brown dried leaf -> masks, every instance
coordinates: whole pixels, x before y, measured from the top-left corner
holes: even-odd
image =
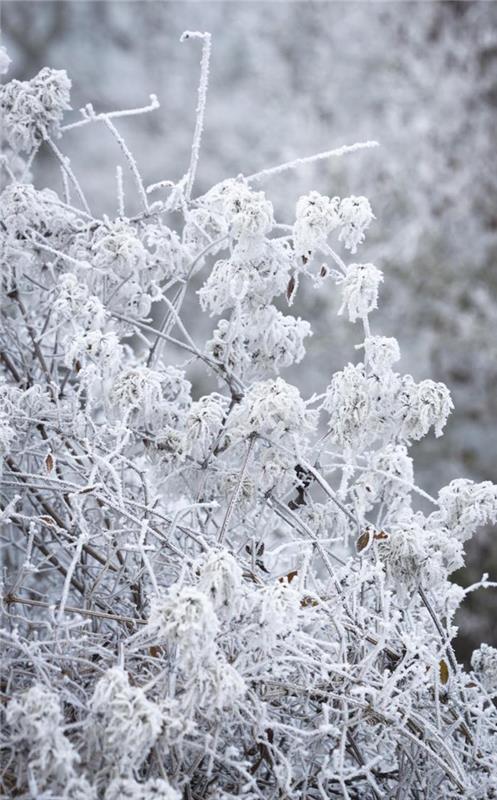
[[[449,673],[449,669],[447,663],[444,659],[441,659],[439,663],[439,673],[440,681],[442,685],[446,685],[448,683],[450,674]]]
[[[306,596],[302,599],[300,604],[302,608],[311,607],[315,607],[319,605],[319,600],[316,598],[310,596]]]
[[[291,583],[296,576],[298,575],[298,571],[296,570],[291,570],[287,575],[279,577],[278,580],[281,583]]]
[[[291,304],[295,292],[296,284],[295,277],[291,276],[287,286],[286,294],[288,303]]]
[[[370,536],[371,534],[369,530],[366,530],[361,533],[357,540],[356,545],[357,552],[360,552],[367,548],[370,542]]]
[[[54,458],[52,454],[48,453],[44,461],[45,467],[48,473],[49,473],[53,470],[54,466]]]

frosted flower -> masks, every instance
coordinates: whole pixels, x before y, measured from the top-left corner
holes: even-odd
[[[238,240],[244,249],[256,240],[265,236],[271,229],[274,223],[272,203],[266,199],[264,192],[255,192],[243,181],[236,179],[229,179],[212,188],[202,199],[202,204],[218,214],[222,215],[228,224],[231,235]]]
[[[245,695],[247,688],[243,679],[236,669],[223,658],[216,657],[202,663],[201,668],[194,674],[192,682],[195,698],[195,709],[201,711],[210,718],[217,712],[232,712],[236,706]]]
[[[288,433],[302,434],[306,431],[314,429],[316,421],[315,414],[307,410],[306,406],[297,388],[285,382],[280,377],[275,380],[271,380],[256,382],[251,386],[240,403],[234,410],[230,418],[231,428],[237,431],[241,435],[247,437],[255,433],[279,439]]]
[[[357,319],[365,319],[371,311],[377,308],[378,292],[383,276],[382,272],[370,263],[365,264],[350,264],[346,274],[341,282],[342,286],[343,302],[338,314],[343,313],[344,309],[347,309],[349,320],[354,323]]]
[[[66,365],[71,368],[81,361],[96,364],[108,375],[112,375],[119,368],[123,355],[123,349],[115,332],[111,331],[106,334],[99,329],[76,335],[69,343],[64,360]]]
[[[308,257],[314,250],[323,248],[330,233],[340,225],[340,218],[338,214],[339,198],[335,197],[331,199],[312,190],[308,195],[300,197],[296,207],[296,222],[294,226],[294,248],[297,255]]]
[[[60,727],[63,721],[62,713],[57,695],[44,686],[36,684],[27,691],[13,698],[7,708],[6,716],[7,722],[12,728],[17,739],[23,739],[29,741],[40,741],[49,736],[50,732]]]
[[[438,498],[440,511],[436,516],[446,525],[459,540],[464,542],[470,538],[478,527],[497,521],[497,486],[488,481],[477,483],[467,479],[456,479],[440,490]]]
[[[147,259],[148,255],[144,246],[136,234],[132,226],[126,220],[117,220],[101,226],[95,232],[92,244],[93,260],[94,267],[105,270],[112,270],[119,278],[126,278],[145,269],[148,265]]]
[[[343,370],[334,374],[326,392],[326,397],[322,405],[323,409],[329,412],[330,416],[328,424],[333,439],[340,447],[358,447],[372,441],[376,432],[369,424],[370,418],[374,411],[368,380],[365,376],[362,365],[356,365],[348,364]]]
[[[365,361],[370,371],[376,375],[381,375],[391,370],[393,364],[400,360],[400,349],[397,341],[394,337],[373,336],[366,338],[364,344],[365,352],[366,356]]]
[[[153,276],[161,280],[168,280],[174,278],[180,279],[186,277],[189,265],[188,253],[176,232],[162,225],[147,225],[143,231],[142,240],[149,252],[149,264],[153,269]]]
[[[144,367],[138,367],[125,370],[116,377],[111,392],[111,402],[115,405],[125,414],[129,415],[133,414],[147,425],[153,425],[158,422],[162,422],[174,419],[174,409],[185,392],[189,399],[189,393],[185,385],[189,386],[188,382],[184,381],[180,371],[172,367],[167,371],[161,372]],[[167,414],[171,405],[173,414]],[[169,398],[165,393],[164,389],[169,390]]]
[[[367,198],[360,196],[351,196],[341,200],[338,212],[342,226],[339,235],[339,240],[343,242],[346,248],[353,254],[357,251],[357,246],[363,242],[365,235],[365,231],[369,226],[374,217],[370,204]]]
[[[448,417],[454,408],[448,388],[442,383],[436,383],[430,380],[425,380],[416,385],[411,376],[404,376],[399,396],[400,401],[404,408],[403,419],[400,432],[402,437],[407,440],[413,439],[418,440],[425,436],[433,426],[436,438],[441,436]]]
[[[433,587],[446,579],[448,575],[463,564],[461,544],[448,536],[444,530],[439,530],[426,526],[424,517],[420,514],[413,514],[406,509],[398,514],[396,522],[390,526],[388,532],[377,541],[378,552],[398,590],[402,594],[415,586],[422,585]]]
[[[196,651],[200,654],[204,650],[210,647],[218,631],[219,624],[211,602],[203,592],[196,588],[172,586],[164,598],[155,598],[152,602],[147,629],[161,641],[163,640],[171,644],[176,644],[189,651]]]
[[[206,458],[221,431],[227,409],[226,399],[220,395],[214,393],[203,397],[192,404],[185,423],[185,429],[187,440],[187,449],[193,458],[199,460]]]
[[[252,595],[253,606],[251,611],[251,615],[256,631],[252,644],[261,648],[264,653],[272,653],[280,641],[289,636],[299,628],[303,614],[301,602],[302,598],[300,593],[285,581],[277,581],[274,583],[259,590]]]
[[[63,717],[57,695],[46,687],[36,684],[27,691],[11,700],[6,710],[6,721],[11,728],[13,741],[27,748],[29,753],[28,761],[39,783],[43,785],[50,777],[66,782],[73,773],[74,766],[79,759],[70,741],[65,737],[62,729]]]
[[[98,297],[89,295],[87,286],[79,283],[75,275],[70,272],[62,275],[57,285],[57,297],[53,305],[54,314],[70,321],[76,321],[85,328],[101,328],[105,321],[105,310]]]
[[[312,333],[308,322],[289,315],[284,315],[272,305],[243,312],[237,318],[238,325],[234,327],[233,320],[221,320],[213,334],[213,339],[207,343],[207,349],[216,361],[224,365],[229,371],[244,377],[262,377],[269,371],[274,373],[294,363],[299,363],[305,355],[304,339]]]
[[[488,692],[493,694],[497,694],[497,649],[483,642],[478,649],[474,651],[471,657],[471,665],[473,669],[478,675],[482,683]]]
[[[290,267],[290,250],[287,243],[269,240],[265,242],[258,256],[249,258],[235,251],[230,259],[217,261],[214,266],[204,285],[198,292],[202,308],[211,310],[211,314],[218,314],[244,301],[255,303],[267,303],[275,296],[284,292],[288,282],[288,274]]]
[[[88,720],[88,732],[95,752],[103,757],[110,766],[118,765],[123,770],[139,768],[148,756],[160,733],[162,726],[162,717],[159,707],[147,698],[142,688],[130,686],[127,673],[119,667],[109,669],[97,682],[90,704],[91,716]]]
[[[114,778],[109,784],[105,791],[104,800],[180,800],[181,794],[163,779],[149,779],[143,783],[139,783],[132,778]]]
[[[157,434],[154,442],[155,446],[159,452],[162,460],[166,462],[184,462],[187,450],[186,434],[173,428],[168,426],[160,430]]]
[[[70,108],[70,94],[71,82],[64,70],[56,70],[45,67],[32,79],[28,81],[13,80],[0,87],[0,113],[3,125],[3,134],[7,141],[15,150],[29,152],[42,140],[52,135],[58,136],[64,111]]]
[[[31,185],[19,183],[12,183],[5,188],[0,197],[0,215],[8,233],[15,239],[28,235],[33,231],[42,236],[58,234],[71,226],[75,218],[71,212],[60,206],[57,195],[49,189],[37,190]]]
[[[234,557],[228,551],[212,552],[197,564],[196,570],[199,574],[198,588],[209,597],[216,611],[222,610],[230,616],[235,612],[239,601],[239,596],[242,580],[242,571]]]
[[[410,488],[414,482],[413,462],[405,445],[388,444],[383,448],[371,454],[368,460],[368,470],[361,474],[356,484],[362,495],[367,511],[376,503],[381,502],[385,504],[388,516],[394,517],[401,505],[410,505]]]

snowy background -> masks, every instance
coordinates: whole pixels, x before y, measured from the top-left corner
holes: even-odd
[[[3,40],[13,61],[10,77],[29,79],[44,65],[66,69],[73,81],[72,102],[75,120],[80,106],[92,101],[97,111],[147,104],[150,93],[156,93],[162,106],[151,115],[124,121],[121,128],[138,162],[146,183],[182,177],[187,167],[195,114],[199,51],[178,41],[184,29],[211,31],[213,38],[210,89],[197,188],[199,193],[224,177],[245,174],[300,156],[367,139],[377,139],[382,146],[274,178],[264,186],[280,213],[293,220],[295,198],[313,188],[326,194],[365,194],[370,200],[376,216],[360,259],[377,263],[387,276],[380,310],[382,332],[398,337],[404,357],[400,368],[416,377],[446,381],[457,405],[442,441],[429,436],[416,452],[420,484],[434,491],[457,476],[497,481],[497,267],[497,179],[495,173],[495,131],[497,123],[497,7],[496,3],[214,2],[3,2],[2,15]],[[308,394],[322,386],[322,378],[356,357],[349,327],[337,317],[336,289],[328,282],[319,294],[302,292],[294,311],[311,320],[314,332],[305,361],[290,376]],[[121,161],[116,143],[95,125],[67,135],[63,144],[96,212],[115,213],[115,165]],[[475,593],[462,623],[461,652],[484,639],[495,642],[493,615],[495,592]],[[459,579],[468,584],[487,571],[496,580],[497,546],[495,531],[488,530],[472,542],[468,568]],[[38,183],[60,187],[60,172],[48,155],[42,153],[36,168]],[[132,183],[127,184],[128,212],[134,211]]]

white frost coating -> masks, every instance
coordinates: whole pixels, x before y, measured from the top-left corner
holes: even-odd
[[[2,553],[6,554],[2,595],[2,761],[0,794],[26,800],[187,800],[380,798],[489,800],[497,792],[496,650],[484,645],[473,655],[471,674],[457,663],[452,644],[457,631],[454,617],[467,593],[450,578],[464,564],[466,539],[497,519],[497,488],[456,479],[435,496],[417,486],[409,444],[428,435],[440,436],[453,406],[445,384],[398,373],[399,342],[370,329],[384,274],[371,263],[348,263],[347,256],[361,246],[374,217],[367,198],[327,196],[312,191],[296,200],[296,219],[279,219],[269,196],[252,186],[305,163],[371,146],[366,142],[217,183],[201,197],[192,198],[204,122],[210,50],[210,34],[190,33],[182,38],[202,38],[201,78],[191,161],[181,180],[150,183],[163,197],[149,205],[137,159],[113,124],[115,119],[151,112],[158,104],[100,114],[86,104],[79,121],[60,127],[70,85],[66,73],[45,69],[31,81],[7,83],[0,93],[4,121],[6,187],[0,196],[2,276],[7,298],[0,308],[2,345],[0,407]],[[127,190],[125,209],[120,164],[117,170],[117,218],[95,218],[55,137],[90,123],[115,138],[134,181],[136,197]],[[312,342],[320,388],[308,399],[291,382],[305,353],[311,324],[287,311],[323,288],[330,277],[337,285],[346,317],[363,328],[356,361],[329,375],[329,356],[336,333],[321,326]],[[28,177],[42,140],[65,174],[63,200],[53,189],[35,189]],[[136,200],[140,213],[124,216]]]

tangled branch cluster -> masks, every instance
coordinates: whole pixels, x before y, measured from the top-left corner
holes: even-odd
[[[448,579],[464,562],[464,544],[480,526],[497,519],[497,487],[457,479],[433,497],[415,486],[409,445],[432,431],[439,437],[453,406],[446,386],[395,372],[401,354],[396,340],[371,333],[370,317],[377,305],[383,274],[373,263],[346,263],[340,249],[356,254],[374,217],[366,197],[327,198],[313,192],[297,201],[294,225],[275,222],[272,204],[254,185],[291,165],[225,181],[198,198],[193,196],[207,90],[210,36],[195,33],[203,47],[197,121],[190,165],[182,181],[145,187],[134,158],[116,127],[119,118],[157,107],[98,114],[87,105],[80,121],[61,128],[71,85],[65,73],[44,68],[32,81],[6,83],[0,94],[4,122],[3,191],[0,197],[3,280],[0,439],[4,462],[1,484],[4,559],[1,781],[3,796],[49,800],[172,800],[284,798],[497,798],[497,650],[482,644],[468,673],[453,656],[454,616],[466,593]],[[343,299],[341,312],[363,327],[362,360],[333,375],[320,397],[305,398],[278,373],[303,359],[310,323],[284,312],[305,280],[317,286],[334,280]],[[69,162],[55,142],[61,135],[86,124],[102,124],[119,144],[143,207],[136,216],[126,216],[121,166],[117,170],[118,218],[95,218]],[[210,340],[201,346],[183,312],[184,299],[202,272],[199,306],[219,318]],[[40,147],[49,147],[61,166],[64,193],[33,187],[29,170]],[[211,393],[192,396],[191,365],[199,361],[212,381]]]

